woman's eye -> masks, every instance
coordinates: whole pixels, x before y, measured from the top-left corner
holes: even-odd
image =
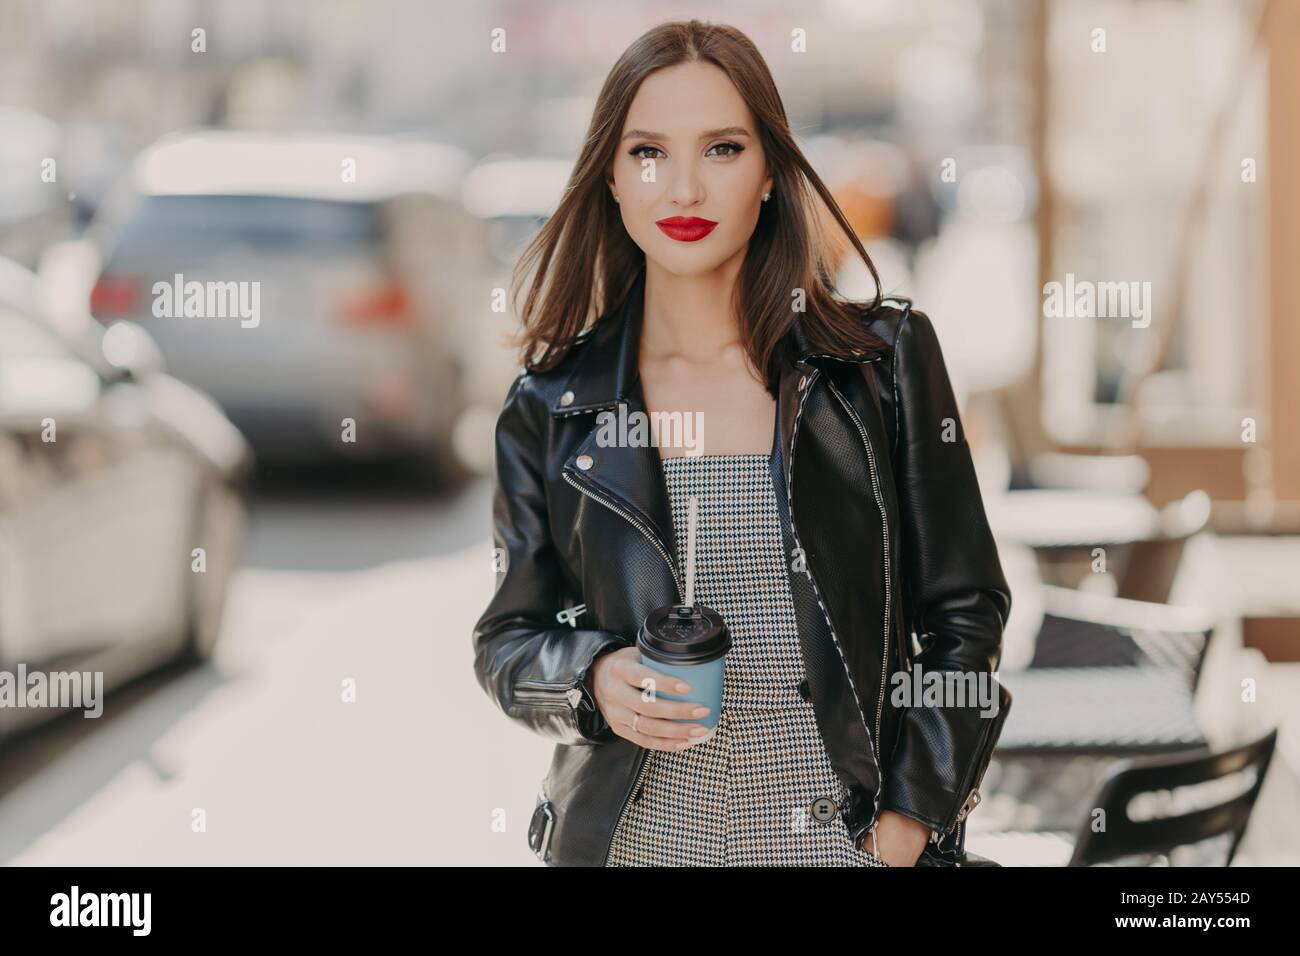
[[[630,151],[631,155],[642,159],[647,158],[644,154],[645,149],[658,153],[661,151],[656,147],[646,144],[635,148]],[[651,158],[660,158],[658,157],[648,157]]]
[[[714,150],[727,150],[718,155],[726,156],[737,155],[745,148],[733,142],[724,142],[711,147],[710,152]]]

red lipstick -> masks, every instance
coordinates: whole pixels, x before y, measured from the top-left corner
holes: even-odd
[[[700,240],[709,234],[716,226],[718,222],[702,218],[674,216],[657,221],[656,225],[667,235],[674,240],[685,242],[692,242]]]

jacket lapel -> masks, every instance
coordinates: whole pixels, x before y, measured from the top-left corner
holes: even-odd
[[[564,471],[576,480],[620,504],[646,525],[673,558],[675,570],[679,568],[669,501],[658,449],[650,443],[601,445],[598,440],[602,429],[602,411],[619,416],[622,405],[631,419],[634,412],[647,413],[640,383],[638,360],[643,317],[644,267],[637,277],[619,310],[603,318],[591,331],[592,341],[584,347],[562,393],[550,409],[555,417],[597,412],[591,430],[564,462]],[[590,460],[587,468],[579,468],[578,459]]]
[[[647,413],[640,381],[638,357],[643,321],[645,271],[643,266],[619,308],[595,324],[560,395],[553,402],[550,413],[557,418],[597,412],[592,428],[562,465],[568,475],[625,508],[650,529],[672,556],[675,569],[680,570],[669,500],[658,449],[649,443],[601,445],[598,440],[602,426],[600,411],[620,415],[620,406],[626,406],[626,414]],[[879,357],[868,353],[851,360],[811,351],[798,318],[790,330],[794,358],[783,361],[778,378],[776,417],[788,498],[790,494],[790,476],[805,390],[813,386],[820,374],[838,370],[829,366],[853,366],[853,374],[861,376],[860,366]],[[580,458],[587,468],[577,466]]]

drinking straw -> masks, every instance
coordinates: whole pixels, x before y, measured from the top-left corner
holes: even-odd
[[[697,521],[697,498],[693,495],[689,499],[688,512],[688,529],[686,567],[686,579],[685,602],[687,606],[694,606],[695,545]]]

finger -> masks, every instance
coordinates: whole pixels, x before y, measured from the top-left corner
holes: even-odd
[[[680,724],[669,721],[658,720],[629,709],[619,709],[615,711],[617,718],[611,725],[617,734],[646,747],[659,750],[677,750],[696,742],[698,737],[690,735],[690,728],[699,727],[707,732],[701,725],[692,723]]]
[[[644,689],[631,685],[616,685],[609,693],[609,698],[614,705],[624,707],[649,717],[697,721],[709,715],[710,708],[693,701],[680,701],[667,698],[655,693],[653,688]]]
[[[689,694],[692,689],[690,683],[670,674],[655,670],[635,660],[630,659],[624,663],[619,675],[626,683],[639,689],[652,689],[658,692],[674,694]]]
[[[706,736],[710,728],[696,721],[677,721],[657,718],[641,713],[636,723],[636,731],[655,736],[672,739],[698,740]]]
[[[670,740],[684,740],[694,744],[706,738],[712,728],[693,721],[667,721],[654,717],[647,717],[643,713],[637,723],[637,730]]]
[[[679,739],[655,737],[631,730],[627,724],[620,724],[615,726],[615,732],[620,736],[638,745],[652,750],[669,752],[682,750],[689,746],[690,742]]]
[[[652,737],[658,737],[676,741],[691,738],[690,728],[703,726],[694,722],[680,722],[658,719],[648,715],[634,707],[628,708],[614,707],[613,711],[623,726],[631,733],[637,733]]]
[[[628,738],[640,746],[664,752],[676,752],[685,750],[694,745],[695,741],[650,736],[637,733],[632,735]]]

